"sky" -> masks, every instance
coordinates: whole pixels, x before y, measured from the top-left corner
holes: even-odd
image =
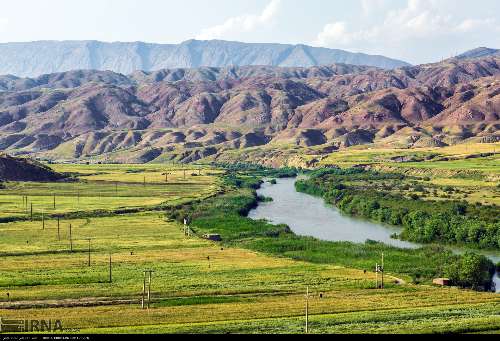
[[[159,43],[178,43],[191,39],[209,40],[216,39],[250,42],[262,42],[302,44],[383,55],[416,64],[437,61],[480,46],[500,48],[500,1],[495,0],[231,0],[20,0],[0,0],[0,42],[13,42],[43,40],[65,40],[136,41]]]

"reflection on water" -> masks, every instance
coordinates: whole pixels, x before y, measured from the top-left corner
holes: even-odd
[[[266,219],[275,224],[285,223],[298,235],[315,237],[322,240],[333,241],[348,241],[356,243],[363,243],[369,240],[379,241],[389,245],[406,248],[419,248],[416,244],[390,238],[394,233],[398,233],[402,230],[395,227],[385,226],[362,220],[356,219],[342,215],[338,210],[325,204],[323,199],[297,192],[294,186],[296,179],[279,179],[276,185],[272,185],[266,182],[258,192],[259,195],[274,198],[273,202],[259,204],[258,208],[251,211],[249,217],[253,219]]]
[[[275,201],[262,203],[248,214],[251,219],[265,219],[274,224],[287,224],[297,235],[314,237],[318,239],[329,241],[347,241],[357,243],[363,243],[369,240],[378,241],[392,246],[404,248],[419,248],[418,244],[411,243],[394,239],[390,236],[401,232],[400,228],[383,225],[342,215],[339,210],[326,204],[323,199],[297,192],[294,186],[296,179],[278,179],[276,185],[272,185],[266,182],[258,192],[259,195],[273,198]],[[496,263],[500,261],[500,253],[493,253],[481,252]],[[500,278],[497,273],[495,280],[497,291],[500,291]],[[464,250],[453,250],[460,253]]]

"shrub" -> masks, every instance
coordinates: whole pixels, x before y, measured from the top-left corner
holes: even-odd
[[[446,276],[450,278],[451,284],[465,288],[471,288],[475,290],[490,290],[492,286],[492,279],[495,272],[494,264],[484,256],[468,252],[454,262],[450,263],[447,267],[445,271]]]
[[[424,192],[425,190],[424,186],[423,186],[419,184],[420,185],[416,185],[413,190],[416,192]]]
[[[447,186],[443,188],[443,191],[448,193],[452,193],[456,190],[454,188],[450,186]]]

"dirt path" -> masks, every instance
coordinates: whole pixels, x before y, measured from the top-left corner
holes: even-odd
[[[0,309],[15,310],[42,308],[83,307],[102,306],[115,305],[136,304],[140,304],[140,299],[110,298],[82,298],[80,299],[47,300],[20,301],[14,302],[0,302]]]
[[[395,276],[388,275],[386,276],[390,278],[395,281],[393,282],[398,285],[406,285],[407,283],[406,281],[400,278],[395,277]]]

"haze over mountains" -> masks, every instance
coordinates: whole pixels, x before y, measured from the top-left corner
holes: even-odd
[[[36,78],[0,77],[0,149],[12,154],[30,154],[57,160],[98,158],[106,161],[141,162],[172,160],[190,162],[205,158],[221,160],[232,153],[254,147],[267,148],[260,156],[268,162],[285,150],[298,150],[302,153],[329,153],[339,148],[367,144],[406,148],[444,146],[471,140],[478,142],[500,142],[500,56],[490,53],[481,58],[461,57],[433,64],[405,67],[389,70],[374,67],[339,64],[303,68],[293,67],[258,66],[165,69],[151,72],[137,71],[129,75],[105,71],[82,70],[44,75]]]
[[[108,43],[96,41],[41,41],[22,43],[8,43],[0,44],[0,76],[9,74],[22,77],[35,77],[45,74],[84,69],[112,71],[125,74],[129,74],[137,70],[152,71],[168,68],[184,68],[242,66],[254,65],[265,66],[303,67],[326,65],[338,63],[373,66],[389,69],[410,65],[405,62],[385,57],[325,48],[316,48],[304,45],[268,44],[242,43],[216,40],[208,41],[189,40],[180,44],[153,44],[140,42],[122,43]]]

